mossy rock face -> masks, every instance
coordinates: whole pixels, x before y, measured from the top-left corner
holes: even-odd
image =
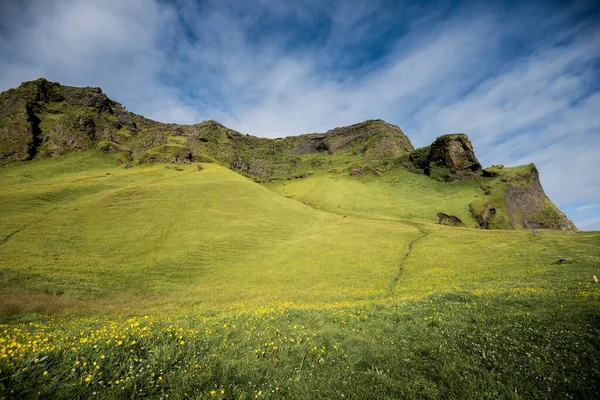
[[[505,191],[504,196],[509,213],[511,224],[514,229],[543,229],[566,230],[577,230],[574,224],[549,200],[544,191],[539,179],[539,173],[536,167],[531,163],[525,172],[513,177],[513,181],[508,183]]]
[[[355,176],[356,177],[361,176],[366,174],[370,174],[374,176],[379,176],[382,172],[381,170],[376,168],[372,166],[355,165],[350,167],[348,171],[351,176]]]
[[[192,151],[186,146],[174,144],[166,144],[152,149],[151,149],[141,155],[138,160],[138,163],[167,162],[170,163],[190,163],[194,160],[193,157]]]
[[[34,127],[26,110],[19,110],[0,117],[0,165],[7,164],[16,161],[23,161],[30,158],[32,149],[34,144]]]
[[[318,153],[327,153],[331,154],[343,151],[353,151],[358,154],[362,154],[367,159],[379,159],[387,157],[393,158],[408,154],[413,151],[413,146],[400,128],[381,120],[370,120],[345,127],[336,128],[320,134],[310,134],[293,137],[285,138],[292,146],[294,155],[306,155]]]
[[[0,165],[18,161],[48,157],[95,148],[107,153],[120,153],[123,159],[140,163],[155,162],[187,163],[192,161],[211,162],[227,166],[257,181],[271,182],[305,178],[312,174],[347,173],[367,181],[372,174],[384,181],[387,173],[400,168],[444,182],[468,179],[482,175],[481,182],[464,182],[481,185],[488,200],[495,205],[496,215],[490,218],[489,227],[507,229],[511,228],[544,227],[555,229],[575,229],[573,225],[544,195],[536,171],[526,167],[505,168],[493,166],[483,171],[467,136],[463,134],[442,135],[430,146],[415,149],[399,127],[380,120],[370,120],[320,133],[315,133],[275,139],[262,138],[240,133],[212,120],[193,125],[166,124],[154,121],[128,111],[120,104],[111,100],[98,88],[64,86],[41,78],[0,93]],[[474,207],[474,218],[484,227],[488,219],[478,207]],[[473,225],[468,213],[455,213]],[[478,196],[460,203],[466,205]]]
[[[15,89],[16,93],[16,97],[20,98],[27,102],[60,102],[64,100],[64,96],[62,91],[62,87],[60,84],[51,82],[43,78],[41,78],[33,81],[23,82],[19,87]]]
[[[438,223],[442,225],[455,226],[462,226],[463,224],[462,220],[455,216],[449,215],[441,212],[436,214],[439,219]]]
[[[483,169],[482,174],[482,176],[487,177],[497,177],[502,175],[502,171],[503,167],[502,165],[496,165]]]
[[[103,136],[112,141],[111,128],[120,128],[116,117],[112,115],[111,103],[107,96],[98,88],[80,88],[64,86],[44,79],[37,80],[23,83],[18,87],[0,94],[0,163],[25,160],[33,157],[56,156],[75,150],[83,151],[93,147],[96,137]]]
[[[231,168],[240,172],[246,175],[250,175],[258,177],[263,177],[267,176],[272,169],[272,165],[266,160],[260,158],[244,156],[238,156],[231,165]]]
[[[60,115],[56,119],[49,123],[51,127],[49,131],[44,134],[43,145],[52,156],[57,156],[72,151],[83,151],[91,148],[95,141],[96,135],[105,121],[100,121],[101,115],[97,110],[92,108],[82,107]]]
[[[102,111],[111,111],[110,101],[100,88],[95,87],[78,88],[62,87],[63,96],[69,104],[90,107],[92,107]]]
[[[91,107],[96,108],[102,111],[111,111],[110,101],[100,88],[94,87],[73,87],[60,85],[59,83],[53,82],[41,78],[36,80],[22,83],[18,88],[14,89],[14,93],[12,93],[12,97],[20,99],[26,103],[42,102],[40,103],[60,102],[64,101],[71,105]]]
[[[429,159],[429,154],[432,146],[426,146],[414,150],[409,156],[409,161],[417,168],[424,171],[428,168],[430,160]]]
[[[437,169],[441,168],[449,170],[449,175],[445,176],[445,180],[467,179],[481,174],[482,167],[475,155],[471,143],[466,134],[449,134],[437,138],[432,144],[430,150],[428,157],[429,164],[428,169],[429,174]]]
[[[480,200],[476,200],[471,202],[469,206],[470,211],[473,217],[477,222],[481,228],[486,229],[489,227],[490,223],[496,214],[496,210],[488,201]]]
[[[24,122],[22,123],[15,123],[8,125],[0,126],[0,165],[7,164],[16,161],[23,161],[30,158],[30,150],[33,143],[33,135],[31,129],[31,124]]]

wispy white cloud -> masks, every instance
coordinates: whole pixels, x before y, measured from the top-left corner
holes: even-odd
[[[587,204],[582,206],[581,206],[577,208],[577,211],[585,211],[600,207],[600,204]]]
[[[512,165],[533,162],[538,166],[546,192],[581,225],[600,228],[600,222],[573,205],[600,203],[599,159],[600,149],[600,87],[598,83],[600,56],[600,26],[588,11],[594,4],[583,0],[566,7],[554,7],[538,2],[523,2],[512,8],[446,2],[435,7],[413,3],[357,2],[285,2],[261,0],[249,5],[238,2],[178,0],[167,2],[155,0],[106,1],[82,0],[34,0],[27,2],[4,0],[0,24],[0,91],[41,76],[66,84],[101,86],[108,95],[135,112],[165,122],[193,123],[212,118],[242,132],[271,137],[326,130],[370,118],[383,118],[402,127],[416,146],[428,144],[441,133],[468,132],[483,163]]]
[[[580,220],[577,225],[580,230],[594,231],[598,231],[600,230],[599,225],[600,227],[600,217],[596,216],[596,217],[589,218]]]
[[[158,78],[168,64],[167,55],[160,49],[163,30],[176,22],[176,15],[170,7],[154,1],[133,0],[124,2],[116,0],[98,1],[81,1],[73,0],[24,2],[7,0],[3,2],[4,16],[1,20],[0,39],[0,50],[3,55],[0,64],[0,86],[2,90],[16,86],[22,81],[45,77],[68,85],[87,86],[99,86],[112,97],[137,112],[170,118],[175,117],[186,122],[194,122],[197,111],[179,99],[178,89],[162,84]]]

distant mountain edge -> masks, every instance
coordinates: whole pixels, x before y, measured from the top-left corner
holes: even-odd
[[[577,230],[575,226],[546,196],[539,180],[539,173],[533,164],[512,168],[494,166],[484,169],[475,155],[472,144],[466,134],[457,133],[440,136],[429,146],[415,149],[400,128],[381,120],[370,120],[320,133],[314,133],[275,139],[255,137],[232,130],[213,120],[191,125],[159,123],[130,112],[120,104],[108,98],[100,88],[64,86],[41,78],[0,93],[0,166],[18,162],[59,156],[70,152],[97,149],[109,154],[114,154],[119,162],[129,164],[160,162],[175,163],[210,162],[226,166],[261,183],[285,179],[304,179],[316,173],[346,173],[359,178],[363,175],[378,175],[400,168],[443,182],[478,180],[482,188],[482,197],[466,205],[480,228]],[[440,224],[460,225],[461,221],[441,211],[438,215]]]

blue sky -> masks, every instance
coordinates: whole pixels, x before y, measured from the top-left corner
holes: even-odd
[[[213,118],[233,129],[258,136],[275,137],[321,131],[378,117],[401,127],[416,147],[430,144],[441,133],[467,132],[483,165],[536,163],[547,195],[583,230],[600,229],[600,2],[594,0],[574,2],[542,1],[496,2],[443,1],[435,2],[363,1],[276,1],[110,0],[2,0],[0,19],[0,91],[17,86],[23,81],[44,77],[67,85],[98,86],[133,112],[164,122],[194,123]]]

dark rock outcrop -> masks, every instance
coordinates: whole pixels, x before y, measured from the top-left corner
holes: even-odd
[[[139,164],[156,162],[179,163],[191,163],[194,159],[192,152],[188,147],[174,144],[166,144],[155,148],[154,148],[144,153],[139,157],[138,162]]]
[[[111,102],[99,87],[78,87],[64,86],[56,82],[51,82],[43,78],[32,81],[24,82],[16,89],[11,89],[17,93],[17,96],[11,96],[27,103],[42,102],[40,103],[61,102],[65,102],[71,105],[91,107],[104,111],[111,111]]]
[[[0,165],[16,161],[21,161],[29,159],[34,145],[34,124],[30,117],[27,109],[13,111],[11,114],[0,117]]]
[[[549,200],[544,191],[539,179],[539,172],[533,164],[529,164],[529,172],[521,176],[517,179],[512,179],[507,185],[504,195],[509,214],[511,224],[514,229],[522,228],[531,229],[577,230],[574,224]]]
[[[443,225],[458,226],[462,225],[462,220],[461,220],[455,216],[445,214],[440,212],[436,214],[439,220],[438,223]]]
[[[110,127],[117,125],[113,121],[111,102],[100,88],[80,88],[65,86],[42,79],[22,83],[19,87],[0,94],[0,165],[16,161],[28,160],[37,155],[44,156],[56,156],[75,150],[86,150],[92,147],[99,132],[110,136]],[[41,128],[41,116],[45,116],[44,133]]]
[[[330,154],[341,151],[350,150],[364,154],[366,159],[371,159],[389,157],[393,158],[408,154],[413,151],[413,147],[409,140],[399,127],[380,120],[368,120],[363,122],[349,126],[336,128],[323,133],[308,134],[285,138],[293,147],[293,154],[298,155],[304,155],[325,152]]]
[[[472,145],[466,134],[447,134],[439,137],[432,143],[428,157],[429,164],[426,173],[433,175],[437,172],[444,175],[445,180],[466,179],[481,174],[482,167],[474,153]],[[443,172],[435,171],[440,169],[445,171]]]
[[[370,120],[324,132],[274,139],[262,138],[240,133],[212,120],[190,125],[160,123],[130,112],[120,104],[109,99],[100,88],[65,86],[39,78],[0,94],[0,166],[13,162],[61,155],[70,152],[97,148],[108,154],[118,154],[117,160],[135,163],[162,162],[182,163],[197,162],[214,162],[225,165],[262,183],[282,179],[303,179],[317,172],[332,173],[346,172],[357,177],[367,174],[378,176],[393,168],[402,167],[412,172],[426,174],[437,181],[453,181],[482,176],[482,190],[496,206],[484,205],[471,212],[480,227],[575,229],[574,225],[557,209],[543,193],[536,170],[523,177],[518,169],[493,166],[483,171],[467,136],[463,134],[449,134],[437,138],[431,146],[415,149],[399,127],[380,120]],[[460,226],[463,222],[455,216],[439,213],[440,223]]]
[[[434,179],[440,181],[450,181],[468,179],[482,174],[482,168],[473,151],[473,147],[467,135],[463,134],[449,134],[438,137],[430,146],[419,148],[413,151],[406,157],[399,160],[399,164],[411,170],[424,173]]]

